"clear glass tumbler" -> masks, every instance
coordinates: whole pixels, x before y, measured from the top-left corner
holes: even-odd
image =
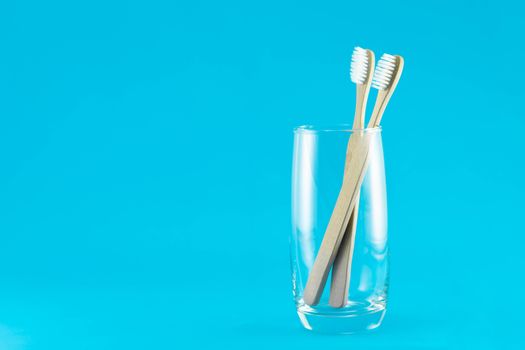
[[[381,131],[380,127],[353,131],[347,124],[328,127],[304,126],[294,128],[294,147],[292,185],[292,231],[290,243],[293,293],[299,318],[306,329],[328,333],[353,333],[378,327],[381,323],[385,313],[388,287],[388,255],[386,190]],[[348,294],[345,305],[341,307],[332,307],[329,302],[332,273],[327,278],[320,301],[315,305],[307,305],[303,298],[305,286],[329,221],[342,184],[347,146],[350,136],[356,133],[366,135],[369,142],[368,161],[360,191],[356,231],[352,259],[349,267],[350,279]]]

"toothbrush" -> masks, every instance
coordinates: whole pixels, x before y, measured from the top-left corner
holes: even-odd
[[[358,199],[358,189],[362,183],[363,175],[360,171],[365,164],[368,148],[362,133],[353,135],[348,142],[343,183],[317,256],[312,267],[304,292],[303,299],[307,305],[316,305],[321,297],[330,269],[333,263],[342,240],[351,215],[349,208],[353,208]],[[370,88],[374,64],[374,53],[370,50],[356,47],[352,55],[351,72],[351,78],[356,84],[356,107],[354,119],[354,129],[362,129],[364,125],[364,116],[366,109],[366,104]]]
[[[379,61],[373,78],[372,85],[378,92],[371,118],[368,124],[368,128],[379,127],[383,114],[392,95],[396,88],[404,67],[404,59],[398,55],[383,54]]]
[[[335,260],[332,271],[332,279],[329,302],[332,307],[343,307],[348,299],[351,265],[355,235],[355,229],[357,222],[357,213],[358,201],[356,201],[354,210]],[[372,85],[378,92],[373,112],[368,125],[369,128],[374,128],[379,126],[386,107],[396,87],[403,70],[404,62],[402,56],[395,56],[387,54],[383,54],[377,65],[372,81]]]
[[[359,194],[358,192],[355,206],[351,213],[350,219],[333,263],[330,290],[329,304],[333,307],[341,307],[345,305],[348,295],[348,289],[350,278],[350,272],[349,267],[351,264],[356,230],[359,201]],[[367,50],[357,47],[353,52],[350,69],[350,78],[352,82],[356,84],[356,107],[353,125],[353,130],[363,129],[365,126],[365,116],[367,100],[374,71],[375,56],[371,50]],[[345,164],[345,172],[350,159],[347,158]]]

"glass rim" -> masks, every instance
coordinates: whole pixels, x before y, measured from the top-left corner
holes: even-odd
[[[382,129],[381,126],[369,128],[360,128],[354,129],[351,124],[343,124],[313,125],[307,124],[305,125],[301,125],[293,128],[293,133],[313,133],[334,132],[338,132],[353,133],[357,132],[372,133],[376,133],[381,132]]]

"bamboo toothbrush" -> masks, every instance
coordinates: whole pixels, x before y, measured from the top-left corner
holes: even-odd
[[[372,85],[375,89],[378,89],[378,93],[371,118],[369,121],[368,126],[370,128],[379,126],[384,112],[389,101],[397,85],[402,73],[404,66],[404,59],[398,55],[383,54],[379,61],[373,78]]]
[[[351,266],[357,221],[359,202],[359,194],[358,192],[355,206],[351,213],[350,219],[346,229],[333,264],[331,280],[329,304],[333,307],[341,307],[345,305],[348,295],[348,289],[350,277],[350,272],[348,267]],[[353,127],[354,130],[365,128],[365,116],[367,99],[370,88],[370,84],[374,71],[375,58],[373,52],[369,50],[364,50],[360,48],[356,48],[352,56],[350,71],[350,78],[352,82],[356,84],[356,90],[357,96]],[[360,98],[360,91],[365,89],[364,97]],[[348,163],[349,159],[345,161]]]
[[[332,307],[344,307],[348,298],[351,267],[356,225],[357,225],[357,214],[358,202],[357,200],[354,209],[336,257],[332,271],[332,279],[329,302]],[[372,86],[379,91],[368,127],[373,128],[378,127],[390,98],[395,90],[403,69],[404,61],[401,56],[395,56],[384,53],[379,61],[372,80]]]
[[[343,238],[345,229],[348,225],[349,217],[348,208],[358,201],[358,194],[354,189],[359,188],[362,180],[359,173],[349,175],[349,173],[355,173],[358,168],[357,166],[350,166],[352,160],[359,161],[359,157],[353,157],[355,151],[360,149],[363,144],[361,135],[353,134],[348,143],[345,164],[345,173],[342,187],[320,248],[309,276],[303,298],[306,304],[311,305],[317,304],[323,291],[329,271],[334,261],[336,253]],[[375,59],[372,51],[358,47],[356,47],[352,55],[351,72],[351,79],[356,85],[356,105],[353,129],[362,129],[364,125],[364,117],[366,109],[366,104],[370,88],[373,72]],[[353,242],[351,231],[354,229],[349,228],[350,234],[346,235]],[[357,155],[363,156],[362,152]]]

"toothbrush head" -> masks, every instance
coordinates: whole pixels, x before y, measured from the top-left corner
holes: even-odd
[[[403,67],[403,60],[400,56],[396,56],[388,54],[383,54],[376,67],[372,81],[372,86],[379,90],[386,90],[392,86],[395,80],[397,81]]]
[[[370,50],[364,49],[360,47],[355,47],[352,54],[350,71],[350,75],[351,81],[357,84],[365,84],[369,81],[370,77],[370,66],[373,65],[371,55],[373,55]]]

